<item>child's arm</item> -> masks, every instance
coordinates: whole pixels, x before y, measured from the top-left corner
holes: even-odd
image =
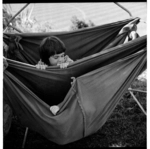
[[[66,62],[72,63],[73,62],[75,62],[71,59],[70,59],[68,55],[65,56]]]

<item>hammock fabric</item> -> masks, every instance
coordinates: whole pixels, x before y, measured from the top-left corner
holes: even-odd
[[[14,41],[18,49],[15,49],[17,54],[18,61],[24,62],[26,63],[36,65],[39,60],[40,59],[38,49],[41,42],[45,37],[52,36],[52,35],[56,36],[62,40],[65,44],[67,49],[66,53],[70,58],[74,60],[81,59],[84,57],[86,57],[101,51],[105,49],[105,47],[113,47],[124,42],[126,35],[129,32],[125,32],[122,34],[118,36],[120,37],[117,36],[120,30],[128,23],[133,21],[135,25],[136,24],[139,23],[140,18],[136,17],[138,18],[134,18],[121,21],[113,23],[103,25],[91,28],[85,29],[81,29],[77,31],[63,32],[42,33],[36,33],[12,34],[4,34],[4,41],[8,44],[13,42],[11,41]]]
[[[94,133],[100,129],[110,115],[122,96],[135,78],[146,68],[146,36],[140,37],[125,44],[120,44],[124,42],[126,35],[124,34],[117,36],[118,33],[122,27],[134,19],[130,19],[128,20],[122,21],[97,27],[74,32],[64,33],[27,34],[5,34],[4,41],[9,42],[10,37],[14,36],[21,39],[17,43],[20,55],[27,61],[23,63],[9,59],[7,59],[8,66],[4,73],[4,96],[9,102],[11,106],[16,113],[23,125],[39,133],[48,139],[59,144],[66,144],[80,139]],[[32,64],[36,64],[39,59],[38,48],[40,41],[44,38],[51,35],[56,35],[64,41],[67,46],[67,54],[76,61],[70,65],[67,69],[61,69],[57,66],[49,67],[45,70],[37,70]],[[60,110],[56,116],[53,115],[50,110],[50,105],[59,104]],[[75,77],[76,80],[71,87],[71,77]]]

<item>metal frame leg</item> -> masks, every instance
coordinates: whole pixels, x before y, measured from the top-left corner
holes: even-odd
[[[25,133],[23,141],[22,148],[24,148],[27,136],[28,132],[28,127],[26,127]]]
[[[147,114],[143,107],[142,106],[136,98],[131,90],[132,89],[128,89],[131,95],[136,102],[139,106],[143,113],[147,116]]]

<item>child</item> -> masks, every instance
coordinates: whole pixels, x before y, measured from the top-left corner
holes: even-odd
[[[74,61],[70,59],[69,56],[65,55],[66,48],[63,42],[58,38],[54,36],[50,36],[52,37],[48,37],[44,39],[43,40],[40,45],[39,54],[40,52],[40,60],[36,66],[36,68],[40,69],[44,69],[48,66],[55,66],[59,65],[61,69],[62,68],[66,68],[69,64],[73,62]],[[55,115],[56,115],[60,108],[58,107],[60,106],[55,105],[50,107],[50,111]]]
[[[52,37],[48,37],[44,39],[43,40],[40,45],[39,54],[40,52],[40,60],[36,66],[36,68],[40,69],[44,69],[48,66],[55,66],[59,65],[61,69],[62,68],[66,68],[69,64],[73,62],[74,61],[70,59],[69,56],[65,55],[66,48],[63,42],[58,38],[54,36],[50,36]]]

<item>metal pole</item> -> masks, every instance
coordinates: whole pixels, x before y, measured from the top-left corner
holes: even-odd
[[[14,29],[20,33],[24,33],[22,31],[13,26],[9,25],[8,26]]]
[[[132,18],[132,15],[129,10],[128,10],[118,3],[116,2],[114,2],[114,3],[123,9],[128,13],[129,13],[129,14]]]
[[[22,148],[24,148],[27,136],[28,131],[28,127],[26,127],[24,138],[22,146]]]
[[[31,3],[27,3],[24,7],[11,18],[7,24],[4,30],[8,27],[9,23],[12,22],[13,19],[23,10]]]
[[[145,91],[139,90],[130,88],[127,90],[133,91],[145,93],[148,93]]]
[[[7,32],[5,31],[9,28],[6,27],[3,32]]]
[[[146,112],[141,105],[134,95],[131,91],[129,91],[133,98],[137,103],[145,115],[147,116],[147,113]]]

